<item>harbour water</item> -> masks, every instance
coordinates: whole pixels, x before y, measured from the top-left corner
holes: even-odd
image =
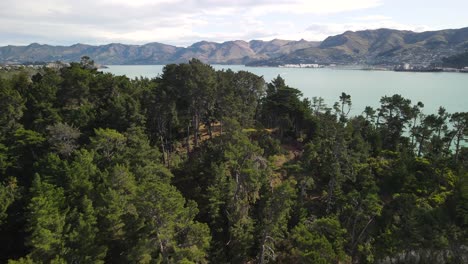
[[[332,106],[334,102],[338,101],[340,94],[344,92],[351,95],[352,103],[351,114],[360,114],[366,106],[378,107],[380,98],[384,96],[390,96],[394,94],[399,94],[406,98],[411,99],[412,103],[423,102],[425,106],[423,110],[425,114],[436,113],[439,106],[444,106],[450,113],[468,111],[468,73],[454,73],[434,72],[422,73],[414,72],[368,71],[332,68],[321,68],[317,69],[307,68],[248,67],[241,65],[212,65],[216,70],[229,69],[236,71],[244,70],[263,77],[268,82],[279,75],[286,80],[286,84],[302,91],[304,97],[323,97],[327,106]],[[131,78],[142,76],[152,78],[161,74],[165,65],[111,65],[106,69],[101,70],[118,75],[125,75]]]

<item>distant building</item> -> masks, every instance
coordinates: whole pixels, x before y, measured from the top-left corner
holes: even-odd
[[[58,61],[56,62],[51,62],[46,64],[46,67],[49,68],[58,70],[62,68],[70,66],[70,64],[69,63],[65,63]]]
[[[318,68],[322,67],[321,65],[317,64],[284,64],[286,65],[281,65],[278,67],[291,68]]]

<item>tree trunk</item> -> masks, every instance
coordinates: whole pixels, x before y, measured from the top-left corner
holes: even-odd
[[[167,152],[167,167],[170,168],[171,164],[171,155],[173,150],[172,149],[172,143],[170,144],[168,144],[168,141],[166,137],[165,139],[165,144],[167,148],[166,150]]]
[[[166,155],[165,141],[162,136],[163,135],[160,135],[161,147],[163,153],[162,157],[163,159],[163,163],[166,167],[167,166],[167,162],[166,164],[167,160],[166,157],[167,153]]]
[[[207,124],[209,136],[211,140],[213,137],[212,128],[212,124],[210,120]]]
[[[194,146],[195,148],[198,147],[199,131],[199,115],[200,114],[196,113],[193,118],[194,134]]]
[[[463,136],[461,133],[456,136],[457,137],[456,142],[455,157],[455,161],[457,164],[459,152],[460,146],[460,142]]]
[[[332,176],[332,177],[329,182],[329,188],[327,200],[327,205],[326,212],[329,213],[331,211],[332,207],[333,193],[335,185],[335,177]]]
[[[423,143],[425,139],[425,138],[422,134],[421,139],[419,143],[418,154],[417,153],[418,157],[421,157],[422,147]]]
[[[186,145],[187,153],[191,152],[190,151],[190,121],[187,126],[187,132]]]

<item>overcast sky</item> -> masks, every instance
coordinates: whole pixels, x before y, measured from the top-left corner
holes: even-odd
[[[186,46],[202,40],[215,41],[263,39],[268,40],[276,38],[298,40],[322,40],[327,36],[341,33],[347,30],[373,29],[382,27],[420,31],[468,27],[468,1],[463,0],[277,0],[0,0],[0,46],[10,45],[24,45],[34,42],[57,45],[69,45],[77,43],[96,44],[116,43],[139,44],[158,42],[180,46]]]

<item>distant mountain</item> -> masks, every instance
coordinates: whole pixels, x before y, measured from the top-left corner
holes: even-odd
[[[197,58],[207,63],[218,64],[245,64],[255,66],[276,66],[286,64],[312,63],[325,64],[350,64],[393,65],[407,63],[418,65],[427,65],[435,63],[441,63],[443,58],[460,54],[468,50],[468,28],[462,28],[418,33],[414,32],[389,29],[384,29],[357,31],[348,31],[336,36],[331,36],[320,42],[302,40],[298,41],[282,40],[276,39],[269,41],[253,40],[249,42],[238,40],[221,43],[202,41],[185,48],[158,43],[150,43],[143,45],[128,45],[115,43],[106,45],[96,46],[81,44],[77,44],[70,46],[53,46],[34,43],[27,46],[12,46],[0,47],[0,63],[48,62],[60,60],[65,62],[74,61],[79,61],[82,56],[87,55],[100,64],[161,64],[185,62],[193,58]]]
[[[26,46],[8,46],[0,48],[0,62],[48,62],[57,60],[66,62],[75,61],[79,61],[82,56],[86,55],[90,57],[98,63],[105,64],[144,64],[165,63],[169,62],[174,54],[182,48],[172,46],[159,43],[151,43],[143,45],[127,45],[115,43],[106,45],[96,46],[81,44],[77,44],[70,46],[58,46],[42,45],[35,43]]]
[[[288,54],[299,49],[314,47],[318,46],[320,42],[307,41],[303,40],[299,41],[276,40],[266,41],[255,40],[248,42],[238,40],[221,43],[202,41],[185,48],[168,45],[160,43],[151,43],[143,45],[129,45],[114,43],[106,45],[96,46],[81,44],[77,44],[70,46],[58,46],[42,45],[35,43],[25,46],[12,46],[0,47],[0,62],[7,63],[41,62],[60,61],[68,62],[73,61],[79,61],[82,56],[86,55],[93,59],[96,63],[103,64],[161,64],[185,62],[193,58],[197,58],[207,63],[220,64],[245,64],[253,61],[269,59]]]
[[[342,34],[326,38],[319,46],[296,50],[282,56],[265,60],[257,61],[250,63],[252,65],[268,65],[273,66],[285,64],[311,63],[328,64],[332,63],[339,64],[385,64],[392,65],[406,63],[421,65],[428,65],[434,63],[440,63],[444,57],[452,56],[463,52],[468,49],[468,28],[462,28],[418,33],[410,31],[404,31],[388,29],[367,30],[354,32],[348,31]]]

